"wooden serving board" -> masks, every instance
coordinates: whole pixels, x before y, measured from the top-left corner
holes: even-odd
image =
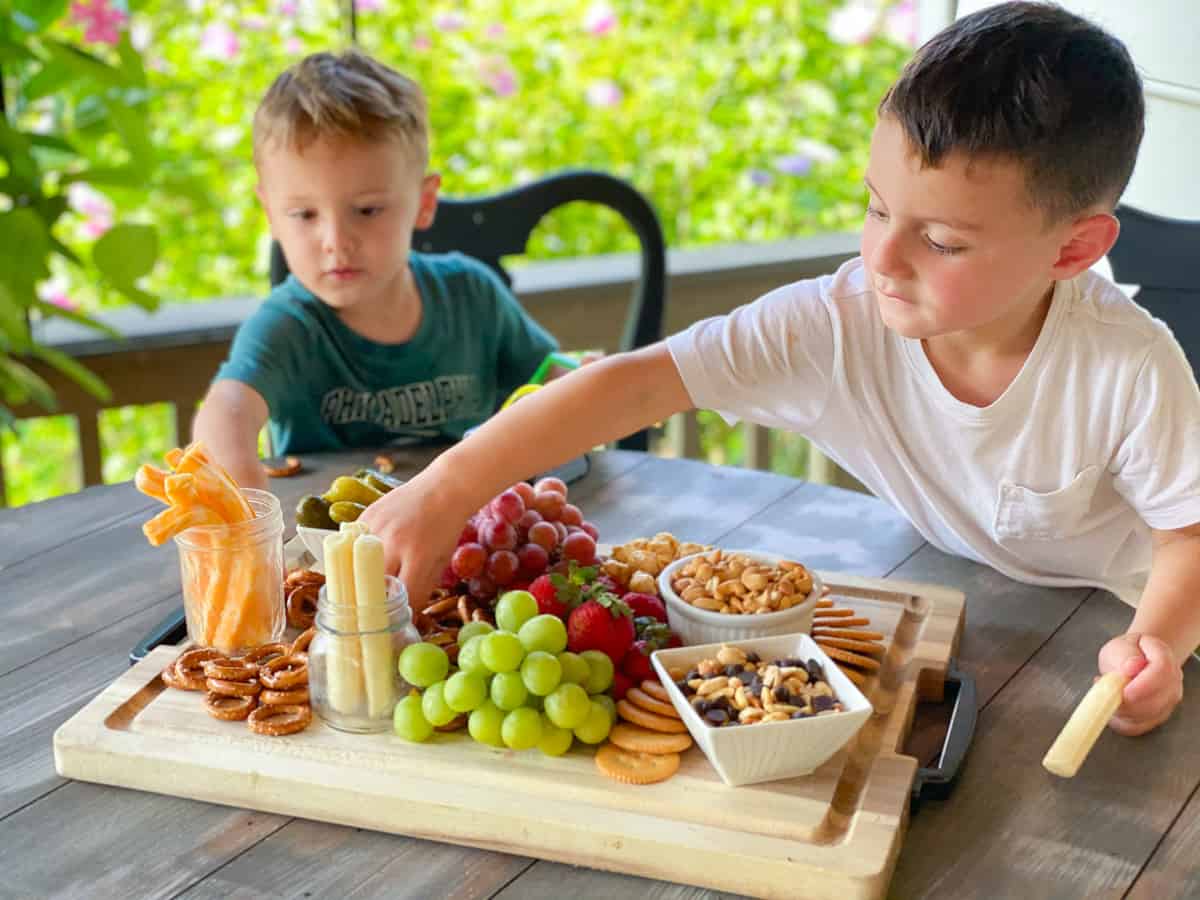
[[[879,751],[866,763],[865,778],[851,775],[844,750],[810,776],[737,788],[725,787],[698,748],[687,751],[677,776],[653,786],[627,786],[600,775],[590,749],[577,746],[562,757],[498,750],[474,743],[465,733],[437,735],[427,744],[413,745],[391,735],[346,735],[316,722],[304,733],[283,738],[260,737],[240,723],[215,720],[203,711],[203,695],[166,689],[157,676],[178,650],[161,646],[113,683],[54,733],[56,769],[65,777],[518,854],[764,897],[879,898],[886,892],[905,829],[917,760],[901,753],[918,699],[939,699],[948,662],[956,651],[964,614],[963,594],[943,587],[824,574],[839,604],[851,606],[872,618],[872,628],[890,635],[901,615],[896,598],[911,592],[927,602],[929,611],[907,675],[889,715],[877,711],[876,734],[883,733]],[[858,796],[848,826],[832,841],[821,828],[836,790]]]

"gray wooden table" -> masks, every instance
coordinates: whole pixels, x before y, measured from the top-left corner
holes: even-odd
[[[822,569],[946,584],[964,591],[969,602],[959,665],[976,677],[981,711],[975,742],[952,797],[922,804],[912,818],[892,885],[893,897],[1100,897],[1200,897],[1200,704],[1192,696],[1165,727],[1141,739],[1104,735],[1078,777],[1066,782],[1045,774],[1039,761],[1093,675],[1097,648],[1127,625],[1131,613],[1108,594],[1084,589],[1054,590],[1025,586],[929,547],[900,517],[873,498],[764,473],[621,452],[597,453],[590,476],[572,488],[572,496],[608,542],[667,530],[691,540],[788,553]],[[57,727],[125,669],[130,648],[180,601],[175,551],[148,547],[139,528],[156,504],[124,483],[0,513],[0,897],[403,897],[410,898],[715,897],[713,892],[629,876],[185,800],[64,780],[54,770],[50,738]],[[371,453],[309,458],[308,474],[271,485],[289,508],[298,497],[371,460]],[[909,751],[930,763],[945,727],[946,710],[933,705],[918,714]],[[1193,661],[1186,672],[1187,694],[1196,691],[1200,677]],[[401,466],[415,470],[430,454],[414,452]]]

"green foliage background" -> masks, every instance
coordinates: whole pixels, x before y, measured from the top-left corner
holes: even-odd
[[[912,50],[885,32],[886,16],[907,4],[879,2],[874,32],[860,43],[841,43],[830,36],[830,21],[846,4],[824,0],[730,3],[725,0],[611,0],[614,28],[599,36],[587,27],[598,6],[590,0],[481,0],[427,4],[398,0],[359,0],[358,44],[421,82],[430,98],[434,167],[442,172],[445,195],[467,195],[497,190],[566,167],[596,167],[625,177],[653,200],[671,247],[776,240],[817,232],[858,228],[862,212],[862,176],[875,105]],[[278,72],[307,53],[347,44],[345,2],[298,0],[291,15],[286,0],[136,0],[131,4],[133,44],[140,48],[152,92],[145,120],[162,175],[146,184],[97,185],[118,207],[158,230],[159,262],[141,284],[168,302],[195,303],[218,297],[263,293],[269,236],[255,200],[249,126],[258,99]],[[20,504],[78,488],[71,422],[50,417],[21,423],[2,439],[9,503]],[[128,479],[138,463],[167,449],[174,424],[168,407],[113,411],[104,420],[105,480]],[[634,238],[607,212],[573,206],[544,223],[531,248],[531,259],[633,250]],[[124,302],[118,294],[98,292],[86,278],[63,270],[71,299],[87,312]],[[714,458],[737,462],[741,452],[739,435],[705,417],[705,444]],[[774,463],[789,470],[803,462],[803,447],[784,441]],[[80,31],[65,18],[53,27],[69,37]],[[82,216],[68,211],[62,228],[79,228]],[[124,159],[125,149],[114,143],[112,157]]]

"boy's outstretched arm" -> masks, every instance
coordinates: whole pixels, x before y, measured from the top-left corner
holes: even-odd
[[[1133,735],[1146,733],[1167,720],[1183,696],[1182,665],[1200,644],[1200,528],[1199,524],[1180,529],[1153,532],[1154,552],[1150,576],[1137,611],[1127,633],[1108,642],[1100,651],[1099,666],[1101,674],[1119,670],[1131,678],[1124,691],[1123,702],[1109,725],[1119,733]]]
[[[388,570],[399,573],[416,605],[421,607],[444,569],[466,520],[491,498],[515,482],[563,463],[593,447],[625,436],[692,407],[691,400],[664,342],[646,348],[602,359],[581,368],[513,404],[432,463],[415,478],[370,506],[360,519],[384,541]]]
[[[240,487],[267,489],[268,479],[258,457],[258,436],[269,415],[267,404],[258,392],[244,383],[229,378],[216,382],[211,386],[195,419],[192,437],[203,442],[214,459],[230,473]]]

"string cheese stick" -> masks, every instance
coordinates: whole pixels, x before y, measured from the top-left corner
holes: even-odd
[[[1050,772],[1061,777],[1069,778],[1075,775],[1109,721],[1120,705],[1124,688],[1129,680],[1124,674],[1111,672],[1096,681],[1078,705],[1044,758],[1043,765]]]
[[[367,695],[368,714],[372,719],[390,715],[396,701],[394,675],[397,670],[393,652],[391,633],[388,629],[388,622],[383,542],[376,536],[367,534],[354,540],[353,555],[356,599],[359,630],[364,633],[360,636],[363,671]]]
[[[334,710],[345,715],[353,715],[362,707],[364,688],[362,676],[360,645],[356,635],[357,625],[355,610],[356,601],[353,568],[353,534],[340,532],[324,537],[324,552],[327,600],[330,604],[329,624],[338,634],[330,635],[329,648],[326,659],[329,702]]]

